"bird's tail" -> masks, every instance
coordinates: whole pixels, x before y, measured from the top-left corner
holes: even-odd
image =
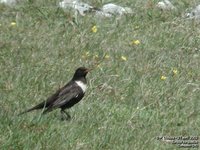
[[[19,117],[21,115],[27,113],[31,111],[39,109],[43,109],[46,108],[46,102],[43,102],[33,107],[18,114]]]
[[[27,110],[26,110],[18,114],[19,117],[21,115],[27,113],[35,109],[32,108]]]

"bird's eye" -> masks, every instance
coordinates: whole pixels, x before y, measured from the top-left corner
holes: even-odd
[[[192,16],[195,16],[195,12],[192,12]]]

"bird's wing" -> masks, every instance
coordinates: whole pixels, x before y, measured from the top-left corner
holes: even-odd
[[[54,94],[47,98],[46,102],[45,100],[46,106],[47,107],[48,107],[58,99],[61,95],[67,91],[69,91],[71,87],[72,81],[70,81],[70,82],[61,88],[57,90]]]
[[[80,88],[78,86],[72,85],[74,86],[68,86],[64,88],[63,88],[62,92],[61,90],[57,98],[52,104],[48,106],[44,113],[48,112],[55,108],[58,108],[66,104],[71,100],[74,98],[78,97],[81,92],[82,92]]]

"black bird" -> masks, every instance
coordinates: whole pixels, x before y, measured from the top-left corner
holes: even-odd
[[[39,104],[34,107],[27,110],[19,114],[20,115],[29,112],[33,110],[42,109],[44,109],[45,110],[41,113],[44,114],[53,110],[53,109],[60,108],[61,108],[62,119],[69,119],[72,117],[64,110],[73,106],[81,100],[84,96],[87,86],[86,76],[87,74],[90,70],[84,67],[79,67],[75,72],[73,77],[70,82],[65,85],[65,86],[61,88],[51,96],[45,101]]]

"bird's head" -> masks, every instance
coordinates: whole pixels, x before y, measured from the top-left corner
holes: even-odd
[[[87,73],[91,70],[90,69],[83,67],[79,67],[75,72],[75,73],[73,77],[74,80],[79,78],[86,77]]]

